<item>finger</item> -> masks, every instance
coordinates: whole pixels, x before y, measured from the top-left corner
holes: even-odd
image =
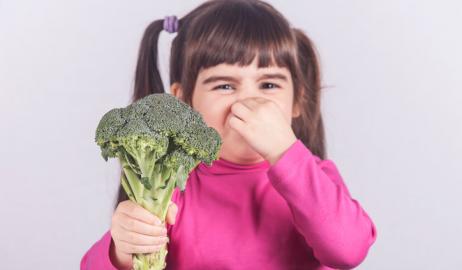
[[[172,202],[169,206],[169,207],[167,211],[167,221],[169,224],[174,225],[175,223],[177,212],[178,212],[178,208],[176,204]]]
[[[120,210],[123,213],[131,217],[139,220],[148,224],[152,224],[159,225],[161,224],[161,220],[156,216],[137,204],[129,200],[127,200],[128,202],[123,205]]]
[[[168,242],[168,237],[166,236],[149,236],[132,232],[129,232],[124,234],[120,235],[119,240],[122,241],[135,245],[143,245],[147,246],[152,245],[160,245],[164,244]]]
[[[251,117],[252,112],[247,106],[240,102],[235,102],[231,107],[231,112],[237,117],[244,121],[244,122]]]
[[[246,106],[249,110],[253,111],[259,104],[260,103],[258,103],[252,98],[248,98],[241,100],[235,103],[240,103]]]
[[[261,97],[256,97],[252,99],[254,100],[258,103],[263,104],[269,102],[271,102],[271,100]]]
[[[246,125],[245,122],[240,119],[234,115],[230,115],[229,118],[229,126],[237,131],[238,133],[243,134],[244,134],[246,129]]]
[[[120,226],[125,230],[151,236],[159,236],[166,235],[167,231],[164,225],[157,225],[147,224],[136,219],[130,218],[127,215],[127,218],[121,220]]]
[[[163,245],[156,245],[146,246],[134,245],[124,241],[119,241],[117,247],[118,248],[123,252],[129,254],[138,254],[153,253],[161,249]]]

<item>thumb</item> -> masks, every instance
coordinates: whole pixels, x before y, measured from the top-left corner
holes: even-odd
[[[167,218],[166,216],[167,221],[170,225],[174,225],[176,220],[176,215],[178,211],[178,207],[177,206],[174,202],[170,202],[168,207],[167,214]]]

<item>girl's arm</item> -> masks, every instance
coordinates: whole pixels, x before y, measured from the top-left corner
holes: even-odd
[[[273,186],[287,202],[291,210],[295,227],[304,237],[307,243],[313,250],[315,256],[321,264],[334,268],[353,268],[360,264],[365,258],[371,245],[375,242],[377,233],[375,226],[369,216],[362,208],[358,201],[351,198],[350,194],[333,162],[327,159],[322,160],[311,152],[301,141],[297,140],[268,171],[268,176]]]
[[[113,270],[118,270],[112,263],[110,259],[110,247],[112,239],[111,234],[109,229],[101,239],[96,242],[85,254],[81,260],[80,266],[80,270],[98,270],[102,269]]]

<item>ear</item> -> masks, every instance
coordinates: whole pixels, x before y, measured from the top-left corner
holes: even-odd
[[[170,89],[170,93],[179,99],[183,101],[183,92],[180,84],[176,82],[172,84]]]
[[[300,116],[301,114],[301,110],[300,106],[298,102],[296,102],[293,107],[292,118],[296,118]]]

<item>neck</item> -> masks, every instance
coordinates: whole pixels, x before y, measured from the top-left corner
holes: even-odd
[[[265,159],[259,155],[246,158],[234,156],[232,155],[222,154],[221,153],[220,158],[233,163],[245,165],[249,165],[259,163],[264,161]]]

